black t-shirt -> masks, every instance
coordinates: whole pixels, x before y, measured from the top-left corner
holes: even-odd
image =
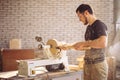
[[[99,37],[104,35],[105,37],[107,34],[107,27],[104,23],[99,20],[96,20],[92,25],[88,25],[87,29],[86,30],[85,36],[85,40],[93,40],[99,38]]]
[[[100,37],[101,36],[107,36],[107,27],[104,23],[99,20],[96,20],[93,24],[88,26],[86,30],[85,37],[86,42],[88,40],[94,40]],[[97,48],[99,49],[95,48],[91,48],[90,50],[86,50],[85,53],[85,58],[95,59],[96,58],[104,58],[105,56],[104,52],[105,54],[105,48]]]

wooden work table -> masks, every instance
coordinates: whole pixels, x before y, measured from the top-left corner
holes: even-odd
[[[83,80],[83,71],[81,70],[79,71],[72,71],[66,72],[62,71],[58,72],[49,72],[41,74],[35,75],[37,76],[29,77],[21,77],[17,75],[17,71],[2,72],[0,74],[0,80]]]

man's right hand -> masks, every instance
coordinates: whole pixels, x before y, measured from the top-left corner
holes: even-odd
[[[73,47],[75,50],[82,50],[80,51],[91,49],[91,48],[85,45],[87,43],[83,42],[78,42],[74,44]]]

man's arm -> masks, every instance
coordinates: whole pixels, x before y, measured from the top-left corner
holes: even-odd
[[[83,42],[77,42],[74,44],[66,44],[58,47],[64,50],[73,49],[80,50],[84,50],[92,48],[105,48],[107,45],[107,36],[102,36],[97,39]]]
[[[107,45],[107,36],[102,36],[97,39],[83,42],[78,42],[73,45],[73,47],[77,50],[83,50],[88,49],[85,47],[98,48],[105,48]]]
[[[92,48],[105,48],[107,45],[108,40],[107,42],[107,36],[100,36],[99,38],[91,41],[86,41],[85,45],[86,45]]]

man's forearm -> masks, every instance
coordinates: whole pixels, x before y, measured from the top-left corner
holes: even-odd
[[[106,36],[102,36],[99,38],[94,40],[90,40],[85,42],[85,46],[87,46],[93,48],[105,48],[107,45],[107,37]]]

